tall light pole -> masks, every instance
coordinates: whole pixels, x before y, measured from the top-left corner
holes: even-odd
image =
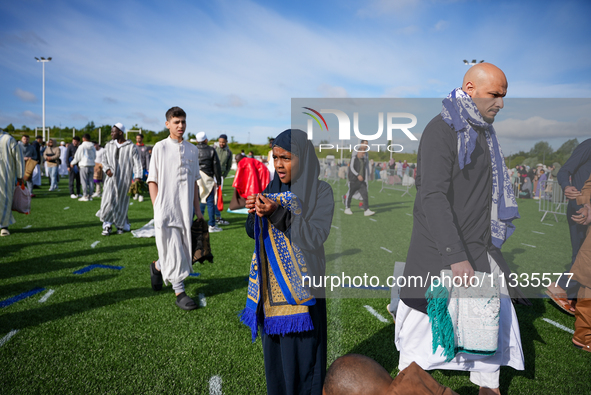
[[[46,60],[44,57],[39,58],[35,57],[36,61],[42,63],[43,76],[42,91],[42,115],[43,137],[45,141],[45,63],[52,61],[52,57],[48,57]]]
[[[479,63],[483,63],[484,61],[485,60],[481,60],[477,62],[477,61],[478,60],[474,59],[470,62],[466,61],[468,60],[463,60],[463,62],[465,65],[469,65],[470,67],[475,65]]]

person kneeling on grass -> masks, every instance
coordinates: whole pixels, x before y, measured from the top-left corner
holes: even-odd
[[[166,112],[166,127],[170,132],[170,136],[156,144],[153,149],[149,168],[148,185],[154,209],[154,220],[155,236],[159,259],[151,264],[151,278],[152,288],[156,291],[161,290],[163,282],[171,283],[177,297],[176,305],[185,310],[194,310],[199,306],[184,292],[184,281],[192,271],[191,226],[194,212],[199,220],[204,220],[200,209],[198,179],[200,178],[198,152],[197,147],[183,139],[186,128],[186,113],[180,107],[173,107]]]
[[[334,209],[333,191],[328,183],[318,180],[320,167],[312,144],[302,130],[286,130],[274,140],[273,153],[275,173],[273,180],[261,194],[249,195],[246,202],[249,213],[246,225],[247,234],[256,240],[251,266],[246,307],[241,314],[241,321],[249,327],[254,342],[261,324],[267,394],[321,394],[325,374],[327,357],[327,325],[326,302],[323,288],[305,287],[302,276],[317,277],[325,274],[325,263],[324,244],[330,232]]]

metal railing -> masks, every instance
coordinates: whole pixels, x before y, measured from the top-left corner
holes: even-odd
[[[553,214],[557,223],[558,219],[556,215],[566,215],[568,200],[557,181],[554,180],[550,181],[543,181],[540,187],[539,212],[544,213],[541,219],[541,223],[543,221],[548,213]]]
[[[382,185],[381,192],[385,189],[395,190],[404,192],[401,197],[403,197],[407,194],[411,197],[410,189],[415,186],[415,180],[412,175],[413,170],[408,171],[404,173],[403,177],[397,176],[397,171],[392,169],[382,170],[380,174]]]

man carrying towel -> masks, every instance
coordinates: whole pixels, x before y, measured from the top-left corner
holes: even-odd
[[[462,87],[453,90],[443,102],[443,110],[426,127],[421,138],[418,154],[417,191],[414,208],[413,228],[404,275],[408,280],[412,276],[438,276],[442,269],[451,269],[453,276],[469,280],[476,271],[491,273],[495,279],[510,275],[510,270],[501,253],[501,246],[514,230],[512,220],[519,217],[511,183],[493,125],[496,114],[503,108],[503,98],[507,92],[507,81],[503,72],[492,64],[482,63],[472,67],[464,77]],[[431,282],[425,281],[402,289],[396,320],[395,343],[400,352],[399,369],[402,370],[415,361],[423,370],[442,369],[471,371],[470,380],[480,387],[480,394],[500,394],[499,387],[500,366],[510,366],[518,370],[525,369],[518,322],[509,294],[525,304],[529,303],[516,288],[502,288],[498,327],[498,346],[495,354],[486,356],[459,352],[448,362],[440,347],[433,352],[433,340],[425,296]]]
[[[202,214],[207,206],[209,218],[208,223],[208,229],[210,233],[220,232],[223,230],[217,226],[215,219],[215,212],[214,208],[215,204],[215,194],[217,189],[217,185],[221,185],[221,169],[219,160],[216,151],[213,147],[208,145],[208,139],[205,132],[198,132],[196,138],[198,143],[197,146],[199,153],[199,157],[200,177],[197,182],[199,186],[201,204],[200,206]]]

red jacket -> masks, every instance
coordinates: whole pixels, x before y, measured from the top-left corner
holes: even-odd
[[[266,187],[270,181],[269,171],[263,163],[253,158],[243,158],[238,164],[234,180],[232,186],[237,189],[238,194],[242,197],[246,198],[251,195],[261,193]]]

